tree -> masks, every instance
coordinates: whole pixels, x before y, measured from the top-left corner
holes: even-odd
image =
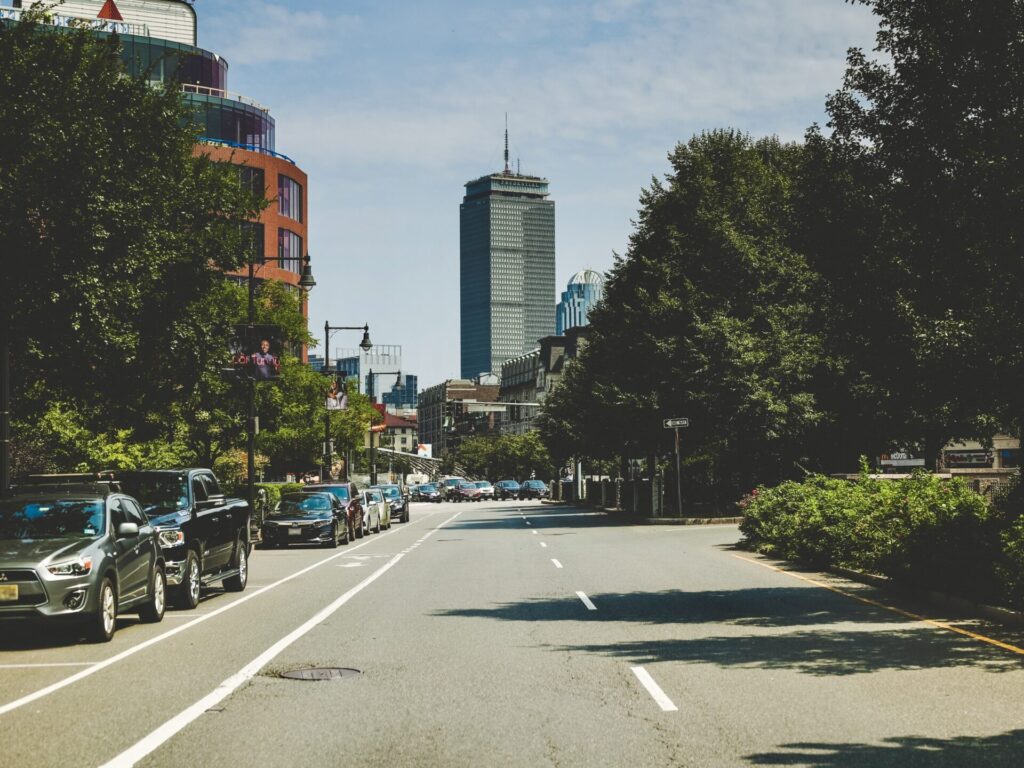
[[[643,456],[671,450],[661,419],[684,414],[692,419],[685,443],[691,492],[726,503],[758,483],[774,481],[795,471],[794,462],[804,460],[808,437],[823,417],[811,385],[824,362],[821,342],[812,325],[816,276],[792,245],[794,180],[803,157],[801,148],[771,139],[754,140],[732,130],[705,132],[671,152],[672,173],[643,192],[639,215],[626,257],[615,262],[605,287],[605,298],[591,316],[590,337],[576,367],[568,366],[563,391],[554,393],[545,408],[542,430],[557,456]]]
[[[1020,429],[1024,408],[1024,316],[1019,298],[1024,287],[1020,255],[1024,232],[1024,157],[1019,140],[1024,128],[1023,2],[1016,0],[926,2],[922,0],[860,0],[878,15],[877,61],[852,48],[842,88],[828,99],[830,137],[813,128],[807,136],[811,154],[802,209],[804,247],[814,268],[824,277],[823,294],[831,315],[825,325],[828,347],[840,364],[836,397],[829,398],[854,451],[918,442],[932,459],[950,438],[990,436],[998,423]],[[840,407],[844,395],[851,407]]]
[[[174,82],[155,89],[143,78],[124,73],[117,35],[102,36],[82,28],[59,28],[44,24],[39,11],[25,11],[21,23],[0,23],[0,253],[4,253],[4,280],[0,282],[0,335],[10,343],[15,410],[24,423],[33,423],[58,400],[72,409],[90,431],[127,430],[141,443],[156,438],[161,428],[160,414],[194,390],[207,368],[206,350],[222,342],[195,320],[196,311],[222,283],[222,271],[242,265],[247,253],[241,222],[255,217],[265,202],[241,188],[234,168],[194,153],[196,133]]]

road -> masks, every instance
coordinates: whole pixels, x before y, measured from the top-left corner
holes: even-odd
[[[413,504],[412,521],[337,550],[302,548],[254,552],[248,589],[239,595],[212,590],[195,611],[170,611],[160,625],[145,625],[125,616],[112,643],[98,646],[4,627],[0,642],[0,762],[5,768],[76,765],[213,766],[715,766],[748,765],[867,766],[1024,765],[1024,637],[1007,630],[936,614],[833,576],[800,572],[736,548],[736,526],[640,526],[590,510],[511,502]],[[279,673],[308,667],[357,669],[360,673],[320,682],[283,679]]]

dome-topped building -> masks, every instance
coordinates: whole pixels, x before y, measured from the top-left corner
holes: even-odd
[[[574,274],[568,283],[567,288],[561,295],[561,299],[556,309],[556,334],[562,336],[568,328],[588,325],[588,314],[590,310],[603,296],[603,288],[604,278],[601,273],[591,269],[584,269]]]

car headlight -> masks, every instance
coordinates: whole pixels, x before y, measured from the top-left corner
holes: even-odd
[[[159,542],[161,546],[167,548],[177,546],[184,543],[185,539],[184,533],[180,530],[175,529],[159,530]]]
[[[51,575],[61,577],[74,577],[86,575],[92,570],[92,559],[88,557],[83,557],[74,560],[47,566],[47,569]]]

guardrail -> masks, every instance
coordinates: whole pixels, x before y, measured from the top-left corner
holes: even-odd
[[[270,111],[268,107],[244,95],[222,89],[215,88],[196,84],[186,84],[180,85],[183,92],[217,97],[239,102],[256,108],[264,112],[269,113]]]
[[[204,143],[220,145],[267,154],[276,158],[282,159],[294,165],[298,164],[288,156],[258,145],[247,144],[236,142],[229,140],[206,137],[200,137],[199,141]]]

